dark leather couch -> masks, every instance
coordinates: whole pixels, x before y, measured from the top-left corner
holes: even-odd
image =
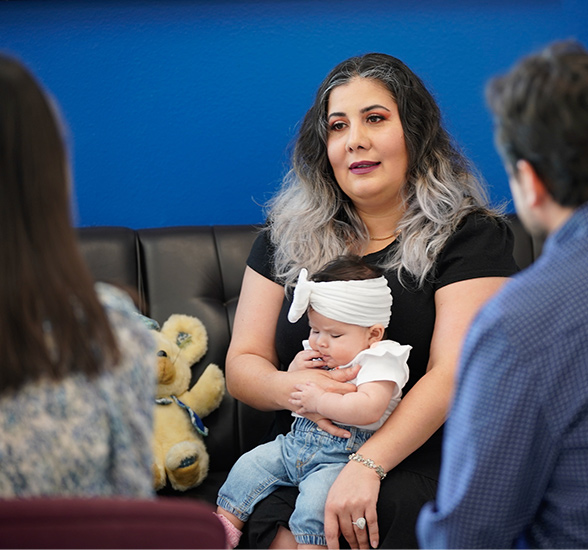
[[[134,230],[123,227],[95,227],[78,229],[84,255],[96,280],[118,283],[135,291],[144,313],[162,324],[173,312],[197,316],[207,328],[209,337],[209,351],[193,370],[194,382],[208,364],[213,362],[224,368],[242,277],[251,245],[258,231],[258,226],[248,225],[219,226],[192,226]],[[194,497],[214,503],[218,489],[238,456],[256,445],[269,428],[273,414],[259,412],[226,395],[221,406],[204,420],[210,432],[205,441],[211,457],[209,475],[201,486],[183,493],[166,488],[160,494]],[[530,264],[541,252],[541,242],[529,237],[515,216],[510,216],[515,238],[515,257],[521,269]]]

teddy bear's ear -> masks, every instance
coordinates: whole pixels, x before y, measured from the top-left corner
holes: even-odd
[[[206,329],[200,320],[195,317],[181,314],[172,314],[164,324],[161,329],[161,333],[177,344],[184,359],[191,365],[192,365],[201,359],[207,351],[208,339]]]

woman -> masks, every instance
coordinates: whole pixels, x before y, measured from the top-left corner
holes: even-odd
[[[271,200],[267,227],[254,244],[244,277],[227,364],[227,384],[233,396],[259,409],[278,411],[277,430],[285,431],[289,420],[289,398],[294,386],[309,379],[332,391],[344,391],[346,386],[321,369],[310,373],[285,372],[306,333],[306,318],[291,326],[286,319],[291,288],[301,268],[314,269],[339,254],[354,253],[384,269],[395,300],[388,338],[412,346],[409,380],[402,401],[386,422],[358,451],[363,460],[350,460],[332,487],[326,504],[325,527],[329,547],[336,547],[341,533],[352,547],[417,548],[414,528],[421,505],[434,497],[440,460],[440,432],[449,404],[461,342],[467,326],[481,305],[517,270],[512,256],[513,238],[505,222],[489,209],[481,185],[442,127],[439,109],[419,78],[398,59],[382,54],[369,54],[344,61],[332,70],[320,86],[314,103],[304,118],[293,155],[293,166],[280,192]],[[280,489],[260,504],[249,522],[251,547],[292,547],[293,540],[286,526],[296,493]],[[345,435],[321,418],[321,427],[336,435]]]
[[[0,346],[3,356],[0,366],[0,498],[58,495],[87,496],[123,495],[141,497],[153,496],[151,467],[152,406],[155,393],[156,351],[153,337],[141,323],[129,295],[102,283],[95,288],[77,245],[76,234],[70,222],[68,166],[64,144],[52,103],[26,68],[14,60],[0,54],[0,233],[2,237],[0,247]]]

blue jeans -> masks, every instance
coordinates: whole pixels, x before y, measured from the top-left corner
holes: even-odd
[[[346,439],[333,436],[322,430],[313,422],[304,418],[296,418],[290,432],[285,435],[280,435],[273,441],[259,446],[241,456],[232,468],[226,481],[219,491],[217,505],[246,523],[256,504],[281,486],[298,486],[299,492],[296,506],[288,525],[298,544],[326,545],[324,530],[324,509],[328,491],[339,473],[348,461],[348,455],[358,450],[374,432],[345,426],[351,433],[351,437]]]

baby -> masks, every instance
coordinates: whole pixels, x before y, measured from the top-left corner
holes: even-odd
[[[357,377],[349,382],[357,385],[357,391],[341,394],[326,392],[317,385],[309,383],[296,386],[290,398],[295,418],[290,432],[254,449],[239,458],[219,492],[217,512],[226,528],[231,547],[235,547],[238,543],[242,528],[256,504],[279,486],[297,486],[300,492],[289,526],[300,548],[326,548],[323,517],[327,494],[334,480],[350,458],[364,460],[356,452],[373,433],[389,416],[400,400],[409,375],[407,361],[411,346],[384,339],[391,315],[392,296],[386,280],[378,269],[365,264],[361,258],[354,256],[343,256],[331,262],[309,280],[307,270],[302,268],[287,319],[295,323],[307,311],[311,333],[289,367],[290,371],[311,368],[341,369],[360,365]],[[331,420],[351,433],[349,438],[331,436],[302,414],[316,413]],[[376,471],[383,480],[385,473],[378,467]]]

